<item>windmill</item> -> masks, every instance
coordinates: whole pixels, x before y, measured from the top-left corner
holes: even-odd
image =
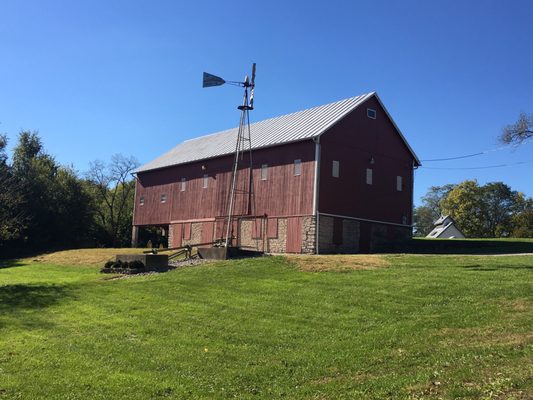
[[[226,203],[226,216],[224,222],[224,226],[226,234],[224,243],[225,247],[230,247],[232,240],[232,223],[234,218],[236,218],[235,211],[236,195],[239,194],[246,196],[246,210],[248,215],[253,215],[255,211],[253,187],[253,171],[250,120],[249,117],[249,111],[253,109],[256,68],[256,64],[252,63],[252,68],[251,81],[247,75],[243,82],[235,81],[227,81],[220,77],[204,72],[203,75],[203,88],[223,85],[228,84],[244,88],[243,102],[238,108],[241,112],[235,151],[235,155],[232,169],[231,182]],[[239,171],[239,167],[244,161],[244,154],[248,152],[249,165],[248,168],[248,178],[245,182],[247,187],[241,189],[237,188]]]

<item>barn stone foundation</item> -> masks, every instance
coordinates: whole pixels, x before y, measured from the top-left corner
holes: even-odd
[[[302,253],[307,254],[312,254],[316,253],[316,216],[308,216],[302,218]]]
[[[360,224],[358,221],[351,219],[340,219],[342,226],[342,234],[340,243],[335,243],[334,236],[334,231],[335,217],[319,215],[319,253],[358,253],[360,248],[359,244],[360,238]]]
[[[392,250],[401,250],[403,243],[411,239],[411,227],[395,225],[330,216],[321,214],[317,216],[283,217],[268,219],[257,219],[243,218],[238,220],[238,237],[237,246],[245,249],[270,253],[286,253],[288,248],[289,218],[299,218],[300,245],[300,253],[307,254],[316,254],[318,241],[318,254],[342,253],[346,254],[384,252]],[[181,239],[181,246],[202,243],[202,238],[207,236],[201,232],[205,225],[201,222],[191,222],[191,228],[190,239]],[[169,244],[180,242],[174,240],[175,231],[182,232],[174,229],[175,225],[169,225]],[[269,233],[268,224],[277,223],[277,229]]]
[[[271,253],[286,253],[287,224],[287,218],[279,218],[277,222],[277,237],[273,238],[267,238],[267,247],[266,252]]]
[[[389,250],[393,245],[397,249],[402,243],[411,239],[411,228],[406,226],[393,225],[374,222],[362,221],[344,218],[321,215],[319,217],[319,228],[318,249],[320,254],[337,253],[365,253],[384,252]],[[335,233],[335,229],[341,231]]]

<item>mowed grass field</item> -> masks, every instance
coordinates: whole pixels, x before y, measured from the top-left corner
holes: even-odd
[[[112,280],[98,272],[102,260],[110,256],[95,251],[71,252],[0,263],[0,399],[279,399],[533,399],[533,256],[475,256],[425,255],[270,257],[205,264],[160,274]]]

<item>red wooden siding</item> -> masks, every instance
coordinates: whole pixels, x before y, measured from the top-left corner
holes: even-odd
[[[191,238],[192,224],[190,223],[187,223],[183,224],[183,239],[188,240],[192,239]]]
[[[370,98],[367,102],[340,121],[321,137],[320,185],[319,194],[319,212],[362,218],[401,224],[404,215],[409,224],[411,220],[412,198],[412,178],[413,158],[384,111],[375,98]],[[340,161],[340,176],[336,178],[332,177],[332,160]],[[366,168],[373,169],[373,185],[366,185]],[[375,120],[367,117],[366,113],[367,107],[377,110],[377,116]],[[402,176],[404,190],[396,191],[396,176]]]
[[[302,233],[301,218],[297,217],[292,217],[287,219],[287,238],[286,251],[289,253],[301,253],[302,239]]]
[[[256,218],[252,220],[252,238],[255,239],[261,239],[262,237],[262,229],[263,219],[261,218]]]
[[[134,225],[148,225],[167,224],[171,221],[188,221],[225,216],[227,211],[227,203],[233,157],[228,156],[157,170],[139,173],[136,188],[136,203]],[[255,206],[254,215],[288,216],[293,215],[309,215],[313,213],[314,165],[315,147],[313,141],[307,141],[253,151],[254,165],[253,175],[255,198]],[[249,215],[247,194],[238,194],[235,201],[234,214],[241,215]],[[246,189],[249,181],[248,168],[238,175],[237,189]],[[300,176],[293,176],[293,163],[295,159],[301,159],[302,172]],[[268,179],[261,181],[261,164],[268,164]],[[203,188],[203,173],[209,174],[208,188]],[[181,191],[181,177],[187,178],[186,191]],[[159,200],[162,193],[167,194],[167,203],[161,204]],[[145,201],[144,206],[139,205],[141,195]]]
[[[214,229],[214,221],[210,221],[206,222],[202,222],[202,243],[209,243],[213,242],[214,238],[213,239]]]
[[[270,238],[277,238],[278,236],[278,218],[268,218],[267,223],[267,237]]]
[[[170,247],[181,247],[182,245],[183,228],[183,224],[175,224],[174,223],[173,228],[172,242]]]

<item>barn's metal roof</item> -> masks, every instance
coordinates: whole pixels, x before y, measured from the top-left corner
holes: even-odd
[[[257,149],[314,138],[321,135],[342,118],[372,96],[378,96],[373,92],[301,111],[265,120],[251,124],[252,144],[252,149]],[[238,127],[185,141],[159,157],[137,169],[135,173],[157,169],[230,154],[234,153],[238,131]],[[405,140],[401,132],[402,138],[418,163],[416,156]]]

